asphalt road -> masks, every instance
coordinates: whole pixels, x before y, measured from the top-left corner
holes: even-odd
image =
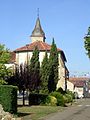
[[[42,120],[90,120],[90,99],[81,99],[83,100],[78,100],[76,105],[70,106],[72,107],[67,107],[64,111],[53,114],[49,116],[48,116],[44,119]]]

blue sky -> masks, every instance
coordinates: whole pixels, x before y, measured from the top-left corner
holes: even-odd
[[[31,42],[29,36],[30,36],[35,24],[37,17],[37,8],[41,9],[40,10],[40,18],[42,27],[46,35],[46,42],[50,44],[51,44],[52,40],[53,36],[54,38],[58,48],[61,48],[64,52],[66,56],[67,60],[66,64],[71,74],[72,73],[90,72],[90,61],[86,55],[85,52],[86,52],[84,48],[84,42],[83,38],[87,32],[87,30],[90,25],[90,0],[0,0],[0,43],[1,43],[5,44],[8,49],[14,50]]]

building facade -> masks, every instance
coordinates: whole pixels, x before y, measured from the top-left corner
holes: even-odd
[[[22,64],[28,64],[32,56],[33,50],[35,49],[36,45],[39,51],[39,58],[40,64],[41,66],[44,57],[45,55],[46,50],[48,54],[48,58],[50,54],[51,45],[50,45],[45,42],[46,36],[45,38],[45,34],[41,26],[40,20],[39,16],[36,21],[36,23],[33,31],[32,32],[31,37],[30,35],[31,43],[19,48],[14,51],[16,57],[15,58],[15,64],[19,65]],[[58,48],[58,50],[57,48],[59,54],[58,55],[59,63],[58,70],[59,80],[57,84],[57,88],[61,87],[62,88],[64,89],[62,90],[66,90],[66,65],[65,67],[66,58],[64,53],[63,50],[62,50]]]
[[[70,81],[73,85],[73,89],[72,90],[74,91],[71,91],[77,93],[78,98],[86,97],[90,97],[90,90],[89,92],[90,88],[90,78],[86,77],[70,77],[69,79],[69,83]],[[71,86],[70,84],[69,88],[70,90],[70,86]]]

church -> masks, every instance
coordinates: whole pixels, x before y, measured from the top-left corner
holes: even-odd
[[[30,60],[31,59],[34,48],[37,46],[37,47],[39,51],[39,58],[40,64],[41,64],[45,55],[46,50],[49,57],[50,53],[51,45],[49,45],[49,44],[45,42],[46,37],[41,25],[39,16],[38,15],[34,29],[31,34],[30,39],[31,39],[31,43],[30,44],[26,44],[25,46],[18,48],[14,51],[13,52],[15,56],[14,59],[14,63],[18,65],[23,64],[25,64],[26,63],[27,65]],[[65,64],[66,60],[67,61],[64,53],[63,50],[62,51],[59,47],[57,50],[58,50],[58,55],[59,63],[58,70],[59,80],[57,84],[57,88],[61,88],[60,87],[64,90],[68,89],[67,88],[67,80],[69,76],[69,73],[67,68]]]

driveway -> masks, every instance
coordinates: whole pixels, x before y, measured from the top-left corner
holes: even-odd
[[[76,105],[69,107],[65,108],[67,109],[61,112],[56,113],[48,116],[44,119],[42,120],[90,120],[90,99],[81,99],[83,100],[78,100]]]

